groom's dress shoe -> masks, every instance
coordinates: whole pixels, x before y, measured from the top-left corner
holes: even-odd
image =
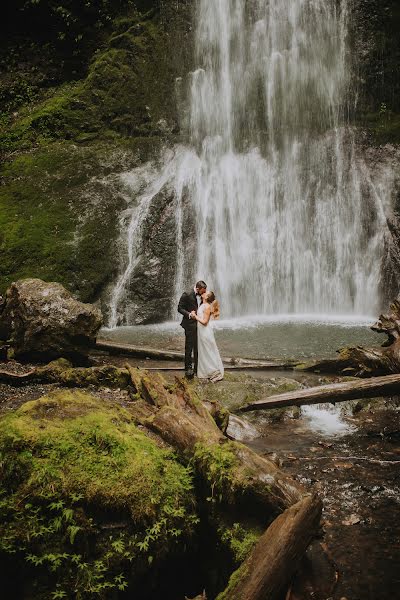
[[[188,369],[190,370],[185,371],[185,377],[188,379],[193,379],[194,375],[194,371],[192,369]]]

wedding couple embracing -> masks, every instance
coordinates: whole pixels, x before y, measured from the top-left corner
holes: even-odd
[[[222,380],[224,375],[224,368],[214,336],[213,321],[219,317],[219,306],[213,292],[208,292],[206,282],[198,281],[191,292],[184,292],[179,300],[178,311],[183,317],[181,324],[185,332],[185,372],[187,377],[192,378],[195,374],[200,379],[206,379],[214,382]]]

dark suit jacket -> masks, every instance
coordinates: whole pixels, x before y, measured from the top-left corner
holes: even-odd
[[[198,308],[197,299],[194,290],[183,293],[179,301],[178,308],[178,312],[183,315],[181,325],[184,329],[197,327],[197,321],[194,319],[190,319],[189,316],[193,310],[197,312]]]

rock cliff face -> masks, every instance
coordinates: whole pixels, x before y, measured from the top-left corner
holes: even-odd
[[[110,291],[119,274],[118,248],[120,217],[133,200],[119,175],[158,158],[161,149],[185,141],[185,128],[181,125],[185,117],[186,75],[192,67],[194,3],[189,0],[137,0],[133,2],[104,2],[101,9],[94,3],[85,3],[85,7],[72,9],[69,2],[36,3],[19,0],[6,10],[2,28],[4,43],[0,55],[0,85],[3,185],[0,189],[0,292],[4,292],[12,281],[24,277],[37,277],[50,281],[59,281],[85,302],[101,301],[107,307]],[[353,0],[352,5],[352,45],[359,91],[357,104],[351,110],[351,118],[358,127],[366,145],[374,154],[395,159],[400,135],[399,83],[397,73],[400,52],[398,34],[400,11],[395,0]],[[176,267],[176,255],[173,214],[173,195],[164,190],[155,199],[143,226],[143,248],[128,289],[133,307],[129,322],[145,322],[163,320],[158,308],[169,303]],[[394,214],[388,263],[385,268],[388,297],[395,293],[399,231]]]
[[[88,13],[82,8],[61,18],[59,9],[63,2],[49,3],[45,10],[41,4],[18,2],[8,11],[4,22],[6,43],[0,57],[3,72],[0,77],[1,127],[3,163],[2,168],[3,185],[0,191],[0,291],[4,291],[13,280],[30,276],[59,281],[85,301],[98,300],[117,273],[116,244],[118,237],[118,217],[126,205],[126,190],[120,178],[120,174],[158,156],[161,147],[170,145],[181,139],[176,78],[189,70],[192,2],[186,1],[172,2],[154,1],[104,3],[103,13],[92,6]]]

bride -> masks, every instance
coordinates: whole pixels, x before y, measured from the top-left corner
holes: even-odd
[[[215,301],[215,296],[213,292],[206,292],[201,295],[203,303],[199,307],[197,314],[193,313],[193,317],[197,320],[198,324],[197,330],[198,342],[198,369],[197,374],[199,379],[207,379],[213,382],[222,380],[224,375],[224,367],[217,346],[214,335],[212,316],[212,305]]]

